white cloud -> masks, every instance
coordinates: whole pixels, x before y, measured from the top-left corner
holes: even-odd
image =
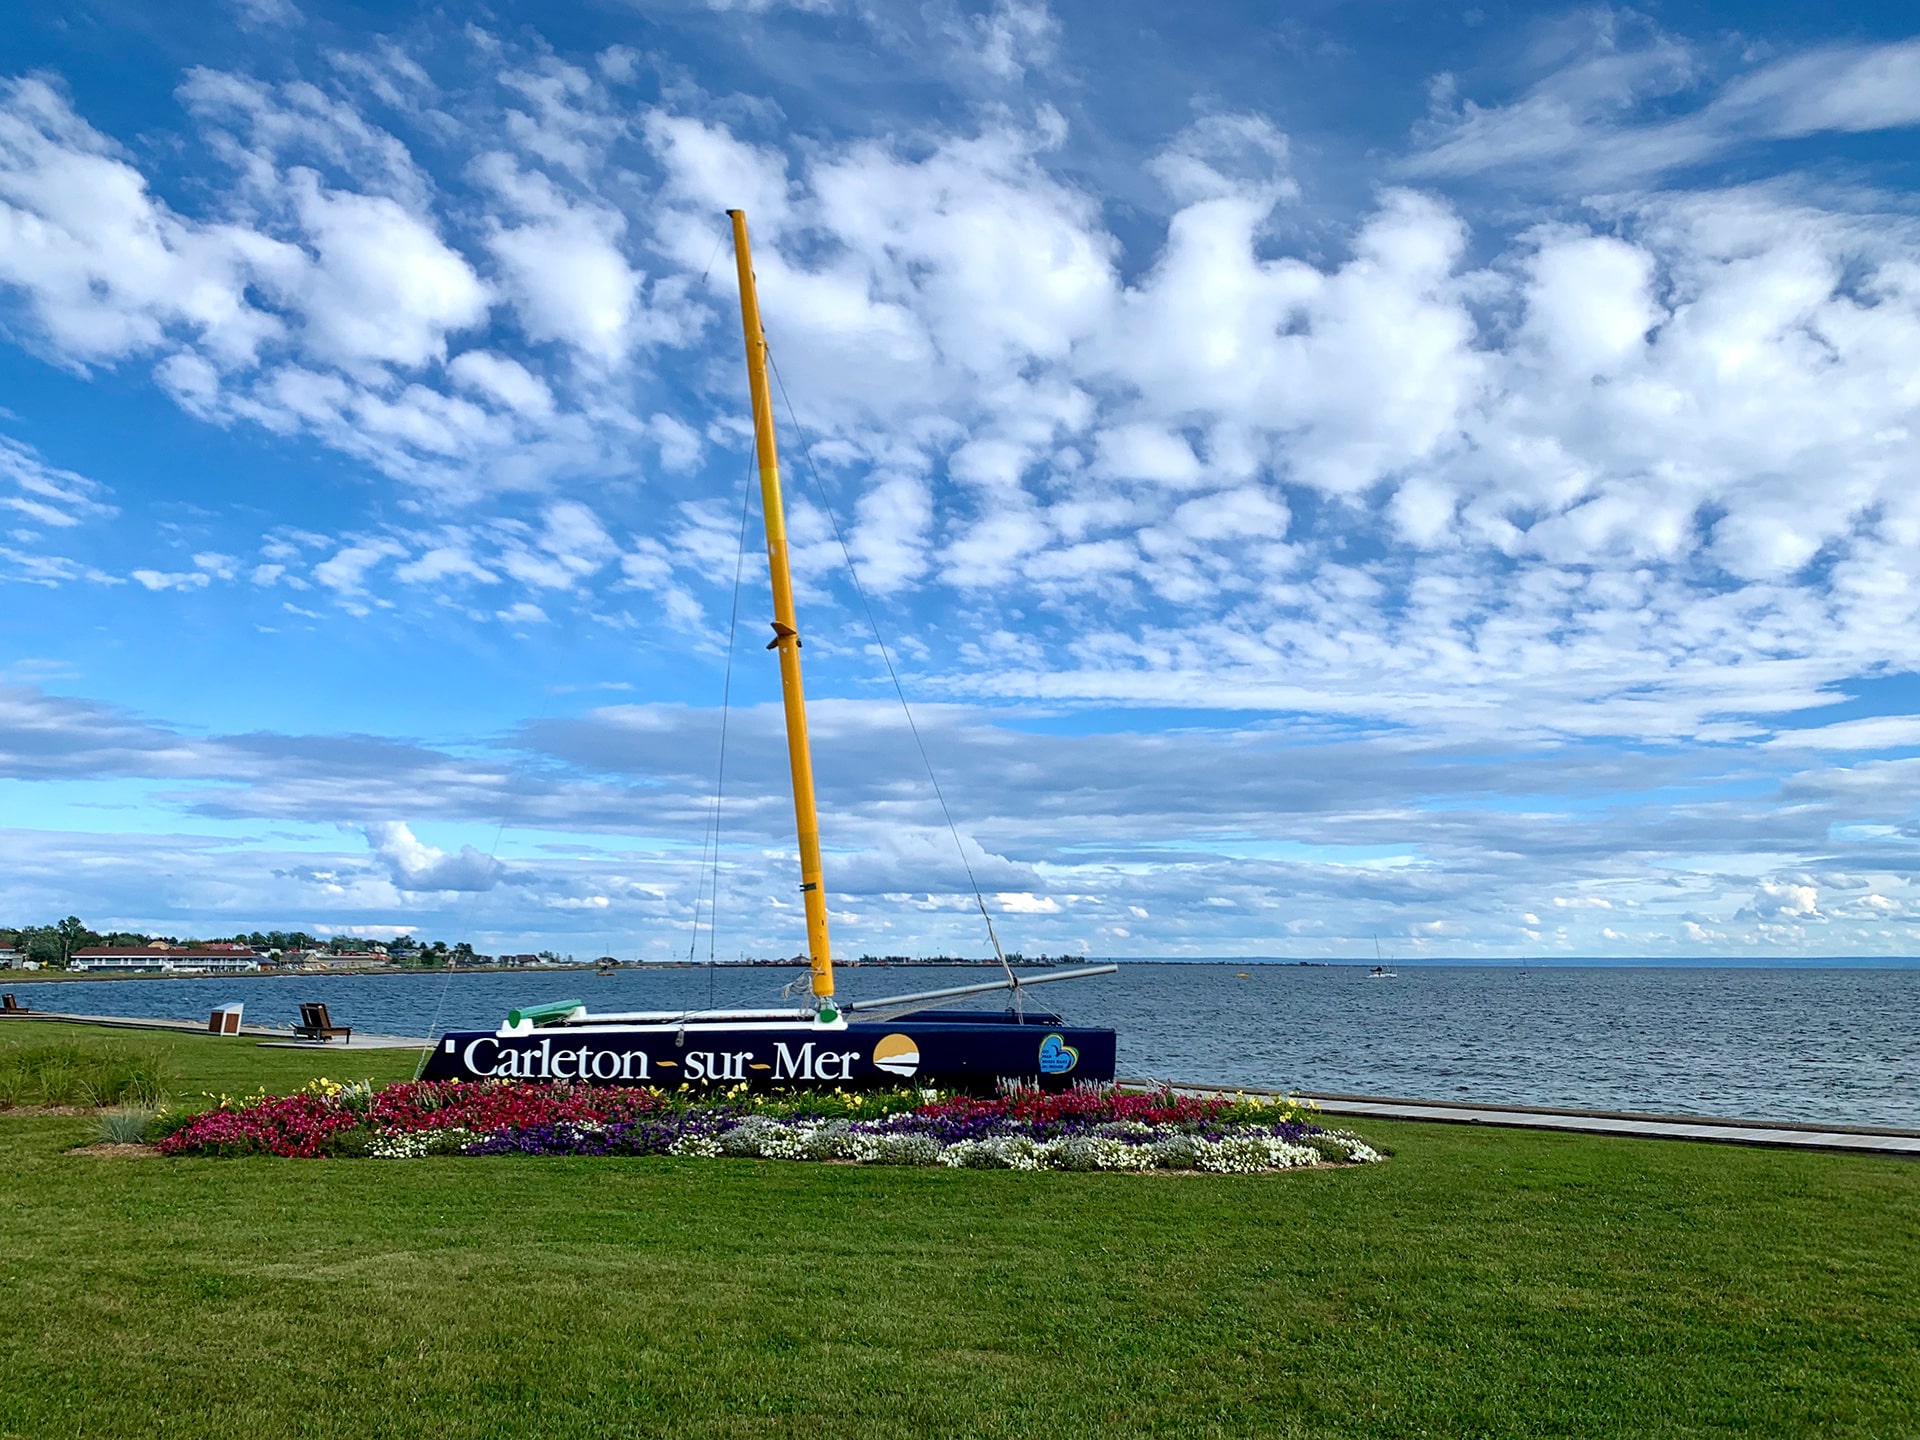
[[[543,624],[549,622],[549,617],[541,607],[530,602],[520,601],[496,613],[496,618],[510,625]]]
[[[1004,81],[1020,80],[1030,68],[1044,68],[1053,57],[1060,26],[1046,5],[1035,0],[996,0],[988,13],[968,17],[960,34],[965,49],[991,76]]]
[[[917,476],[895,475],[869,488],[858,504],[849,546],[862,583],[871,593],[885,595],[918,578],[927,568],[927,541],[932,519],[931,489],[925,480]]]
[[[271,213],[285,200],[285,172],[289,166],[305,165],[334,170],[358,187],[386,195],[416,214],[426,209],[434,185],[399,139],[368,121],[353,106],[302,80],[272,86],[249,77],[197,67],[189,70],[177,93],[181,101],[206,127],[214,150],[238,172],[251,203]],[[379,52],[388,69],[394,53],[389,44]]]
[[[499,562],[510,575],[528,584],[549,589],[569,589],[602,569],[619,555],[619,549],[590,508],[578,501],[559,501],[545,507],[540,531],[532,538],[532,547],[516,539],[503,551]]]
[[[1119,480],[1145,480],[1177,486],[1192,485],[1201,479],[1202,467],[1191,446],[1186,440],[1163,427],[1150,424],[1136,423],[1116,427],[1100,434],[1097,440],[1097,472]]]
[[[404,549],[391,540],[381,538],[343,546],[330,558],[314,566],[312,574],[315,581],[340,595],[353,596],[363,592],[369,572],[386,560],[404,554]]]
[[[463,258],[442,242],[429,225],[386,197],[326,191],[309,172],[294,173],[296,213],[317,254],[314,266],[289,284],[290,297],[302,316],[306,341],[316,356],[351,369],[381,362],[414,368],[445,357],[447,334],[476,326],[487,315],[488,291]]]
[[[1763,921],[1793,921],[1819,918],[1818,889],[1813,885],[1780,881],[1764,881],[1757,887],[1747,908],[1743,913]]]
[[[482,162],[481,173],[521,221],[497,224],[487,244],[504,277],[522,326],[533,340],[563,342],[602,364],[620,360],[635,341],[643,277],[629,265],[618,244],[627,222],[617,210],[601,205],[567,200],[547,178],[517,169],[505,155],[493,155]]]
[[[1835,723],[1824,726],[1780,731],[1764,742],[1767,748],[1846,751],[1875,751],[1920,746],[1920,715],[1882,715]]]
[[[227,357],[245,357],[279,329],[278,322],[249,303],[244,293],[248,280],[281,268],[295,257],[286,247],[239,227],[198,225],[182,220],[150,195],[146,181],[112,142],[75,115],[64,95],[43,79],[31,77],[0,84],[0,280],[22,299],[45,342],[59,355],[78,363],[111,361],[158,345],[172,326],[187,330]]]
[[[455,357],[448,367],[448,373],[459,385],[509,408],[536,419],[550,418],[555,408],[552,394],[546,384],[518,361],[489,351],[466,351]]]
[[[453,577],[473,580],[487,584],[499,583],[500,577],[477,562],[468,550],[457,544],[435,546],[417,558],[397,567],[394,576],[405,584],[426,584]]]
[[[98,498],[106,491],[102,485],[76,473],[48,465],[34,448],[0,435],[0,478],[12,491],[0,491],[0,509],[10,510],[33,524],[61,529],[73,528],[89,520],[108,518],[118,513],[115,507]]]
[[[1435,113],[1416,133],[1421,146],[1407,170],[1423,176],[1520,173],[1568,190],[1630,184],[1764,142],[1829,132],[1856,133],[1920,125],[1920,41],[1825,47],[1773,60],[1729,81],[1704,104],[1659,119],[1635,114],[1649,101],[1669,101],[1700,89],[1707,64],[1691,47],[1629,13],[1596,9],[1569,23],[1586,31],[1552,51],[1551,69],[1522,96],[1508,105],[1482,107],[1468,101],[1456,105],[1450,76],[1436,95]]]
[[[164,572],[143,568],[132,571],[130,577],[147,591],[190,590],[205,588],[209,585],[211,578],[207,572],[198,570],[189,572]]]
[[[1050,896],[1038,896],[1024,892],[1002,892],[994,896],[1000,908],[1009,914],[1056,914],[1060,909],[1058,902]]]
[[[231,0],[233,8],[242,24],[251,28],[283,28],[300,24],[304,18],[299,9],[289,0]]]
[[[377,822],[361,827],[375,856],[386,866],[394,884],[403,891],[486,891],[503,879],[503,868],[494,859],[466,845],[453,855],[420,842],[404,822]]]

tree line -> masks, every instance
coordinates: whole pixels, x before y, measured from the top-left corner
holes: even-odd
[[[319,938],[303,931],[249,931],[228,936],[182,937],[115,930],[100,933],[72,915],[51,924],[0,928],[0,948],[12,947],[25,959],[56,968],[66,968],[76,951],[100,947],[144,947],[162,943],[175,947],[222,943],[242,944],[262,953],[323,951],[338,954],[382,952],[399,965],[434,968],[473,963],[479,958],[469,942],[422,941],[403,935],[390,942],[376,942],[350,937]]]

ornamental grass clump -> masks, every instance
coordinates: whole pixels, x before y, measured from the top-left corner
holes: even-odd
[[[58,1042],[38,1045],[0,1044],[0,1108],[20,1106],[95,1108],[118,1105],[156,1107],[166,1099],[171,1070],[160,1054],[123,1045]]]
[[[1115,1171],[1174,1170],[1247,1173],[1331,1163],[1368,1163],[1382,1157],[1355,1135],[1315,1125],[1311,1107],[1294,1101],[1235,1096],[1208,1098],[1092,1087],[1060,1092],[1013,1090],[989,1098],[911,1091],[752,1094],[743,1087],[717,1093],[498,1081],[411,1082],[380,1089],[321,1080],[290,1096],[219,1097],[211,1109],[181,1121],[164,1113],[149,1128],[164,1155],[417,1158],[436,1156],[668,1156],[1035,1170]]]
[[[139,1144],[144,1142],[157,1114],[152,1108],[133,1106],[107,1109],[101,1113],[99,1137],[102,1142],[113,1144]]]

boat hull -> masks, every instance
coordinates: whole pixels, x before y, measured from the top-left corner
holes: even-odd
[[[885,1022],[856,1022],[837,1027],[766,1025],[548,1027],[516,1036],[490,1031],[449,1032],[437,1043],[422,1076],[431,1080],[503,1079],[659,1087],[840,1088],[895,1088],[906,1084],[984,1091],[1008,1080],[1052,1089],[1114,1080],[1117,1037],[1112,1029],[1064,1025],[1054,1017],[921,1016]]]

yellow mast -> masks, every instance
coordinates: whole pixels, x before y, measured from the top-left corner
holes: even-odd
[[[766,359],[766,344],[760,317],[744,211],[727,211],[732,223],[775,615],[771,648],[778,649],[796,819],[813,994],[823,1014],[830,1013],[834,988],[826,902],[823,889],[818,826],[802,679],[799,638],[793,597]]]

